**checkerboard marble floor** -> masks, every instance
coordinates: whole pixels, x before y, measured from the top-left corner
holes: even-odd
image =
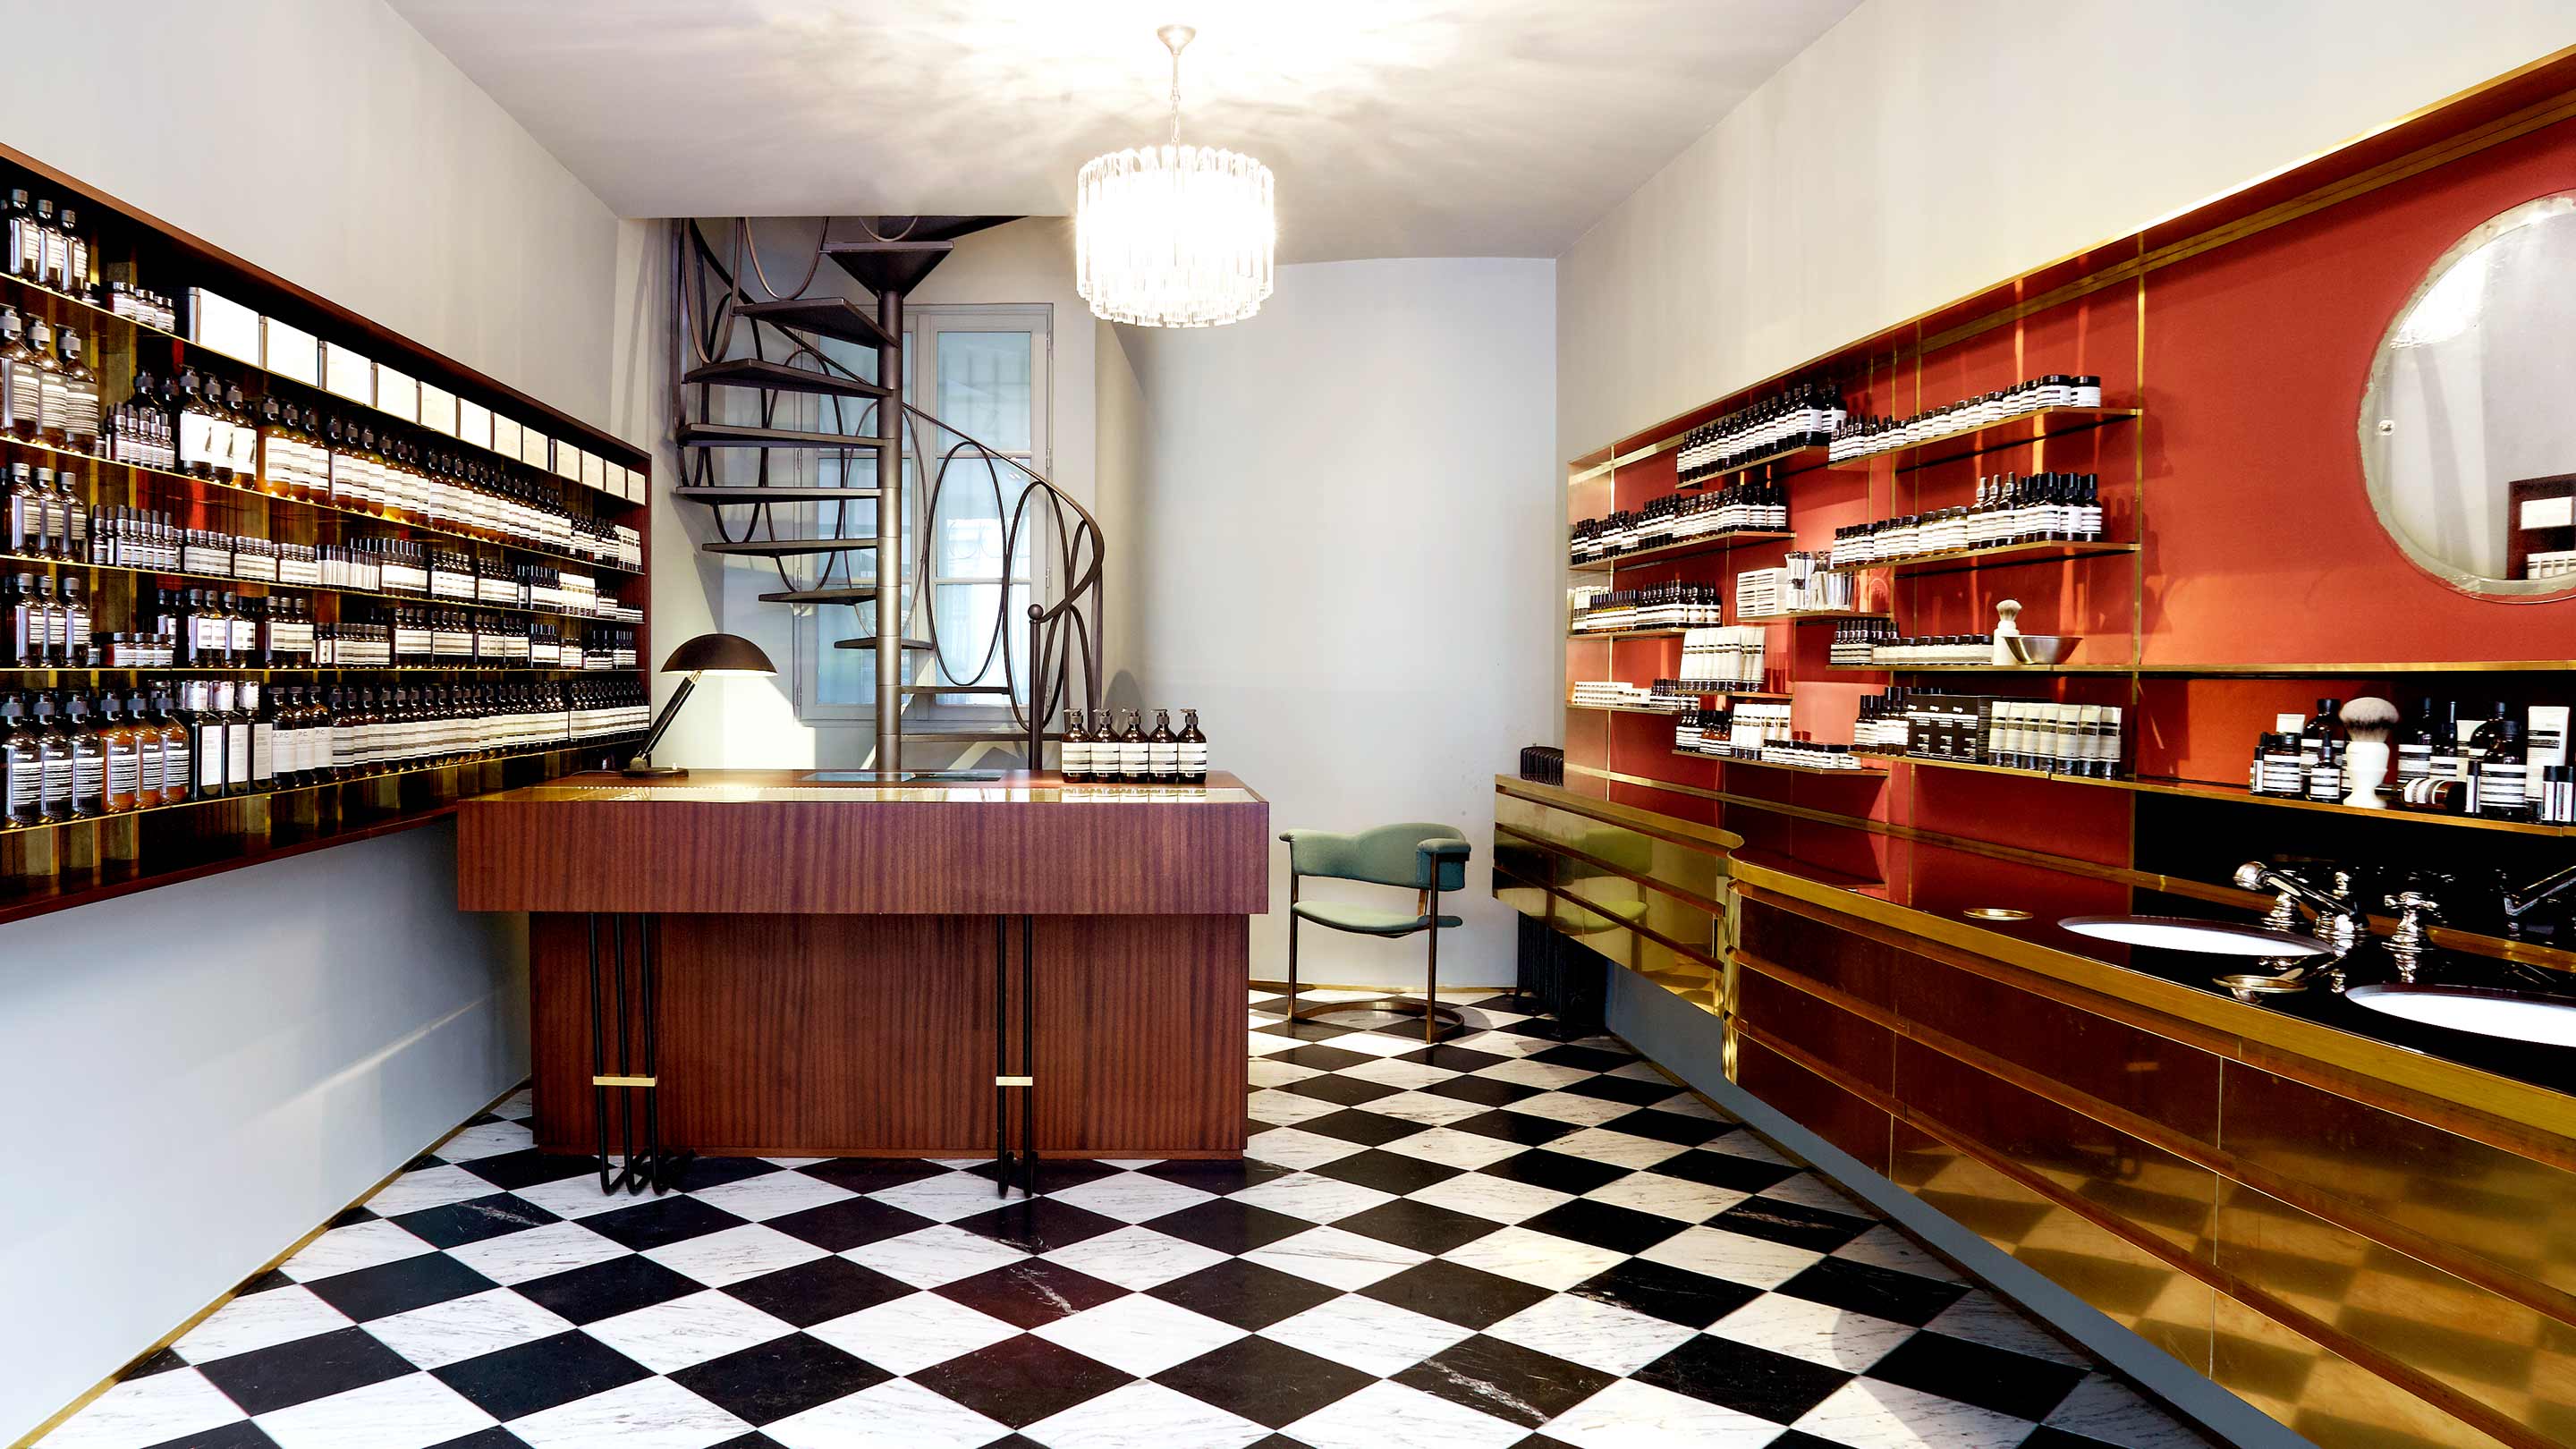
[[[1825,1445],[2179,1449],[2203,1442],[2128,1388],[1606,1037],[1561,1045],[1502,996],[1462,1003],[1477,1031],[1430,1050],[1415,1036],[1283,1021],[1280,997],[1255,991],[1250,1008],[1250,1148],[1246,1162],[1049,1162],[1038,1202],[1003,1204],[984,1161],[718,1159],[698,1162],[682,1195],[602,1198],[587,1162],[532,1150],[525,1093],[472,1124],[43,1440],[43,1449],[755,1449],[945,1449],[1039,1445],[1054,1449],[1754,1449]]]

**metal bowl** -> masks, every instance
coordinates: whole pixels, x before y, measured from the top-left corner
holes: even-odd
[[[2056,664],[2064,662],[2081,642],[2082,636],[2022,634],[2006,636],[2004,641],[2015,662],[2026,664]]]

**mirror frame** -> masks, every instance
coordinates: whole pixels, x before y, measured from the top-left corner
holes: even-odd
[[[2425,296],[2464,258],[2505,234],[2556,215],[2576,215],[2576,188],[2535,197],[2495,214],[2456,240],[2429,268],[2391,318],[2373,352],[2356,425],[2356,444],[2368,500],[2382,533],[2408,561],[2457,592],[2490,603],[2542,603],[2576,597],[2576,575],[2566,580],[2509,580],[2472,573],[2426,552],[2394,522],[2393,486],[2375,460],[2380,410],[2372,405],[2387,389],[2396,338]]]

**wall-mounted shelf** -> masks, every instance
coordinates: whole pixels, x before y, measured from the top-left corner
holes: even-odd
[[[2344,663],[2197,664],[2079,663],[2012,665],[1977,664],[1857,665],[1827,665],[1832,672],[1913,673],[2032,673],[2130,675],[2182,678],[2230,678],[2253,679],[2334,678],[2369,679],[2386,676],[2511,673],[2547,673],[2576,671],[2576,658],[2548,660]]]
[[[415,605],[639,628],[642,621],[607,615],[547,610],[413,593],[374,591],[329,585],[300,583],[191,572],[0,554],[0,572],[20,570],[61,572],[76,570],[145,579],[174,579],[229,586],[234,592],[251,587],[269,594],[286,592],[379,600]]]
[[[2041,781],[2367,818],[2529,835],[2576,836],[2576,826],[2504,820],[2410,810],[2397,807],[2372,808],[2253,792],[2248,787],[2167,777],[2098,778],[1980,763],[1900,755],[1881,757],[1941,769],[2008,775]]]
[[[1608,640],[1654,638],[1680,638],[1689,631],[1684,627],[1672,627],[1632,630],[1569,631],[1568,640],[1595,639]],[[1712,625],[1689,627],[1718,627]]]
[[[1700,480],[1676,485],[1676,492],[1694,492],[1706,488],[1715,480],[1736,477],[1755,470],[1770,469],[1783,476],[1827,466],[1828,447],[1818,444],[1800,444],[1766,453],[1711,474]]]
[[[1664,709],[1639,706],[1587,704],[1568,700],[1565,705],[1568,709],[1588,712],[1629,714],[1652,716],[1670,719],[1678,717],[1684,711],[1677,709]]]
[[[1736,621],[1739,625],[1781,622],[1802,622],[1820,620],[1846,620],[1850,621],[1892,619],[1894,615],[1885,611],[1815,610],[1756,615],[1738,614]]]
[[[1577,573],[1610,572],[1623,568],[1733,550],[1738,547],[1795,540],[1796,535],[1789,531],[1734,530],[1581,562],[1569,561],[1569,570]]]
[[[2086,432],[2141,416],[2143,409],[2106,407],[2058,407],[2039,410],[1995,423],[1943,433],[1906,446],[1851,458],[1828,465],[1834,472],[1868,472],[1869,465],[1883,459],[1895,459],[1895,472],[1908,472],[1967,457],[2019,447]]]
[[[1675,749],[1668,752],[1677,757],[1715,762],[1724,765],[1838,778],[1884,780],[1889,773],[1883,766],[1867,765],[1851,768],[1816,767],[1764,761],[1758,759]]]
[[[1900,559],[1831,567],[1828,572],[1851,574],[1875,570],[1900,575],[1936,574],[1972,569],[1991,562],[1999,566],[2072,560],[2092,557],[2135,554],[2141,550],[2137,543],[2087,541],[2083,542],[2041,542],[1993,545],[1915,555]]]

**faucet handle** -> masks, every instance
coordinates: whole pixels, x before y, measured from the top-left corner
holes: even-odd
[[[2444,914],[2438,902],[2424,893],[2410,889],[2391,894],[2384,898],[2385,905],[2400,910],[2402,917],[2421,917],[2440,918]]]

